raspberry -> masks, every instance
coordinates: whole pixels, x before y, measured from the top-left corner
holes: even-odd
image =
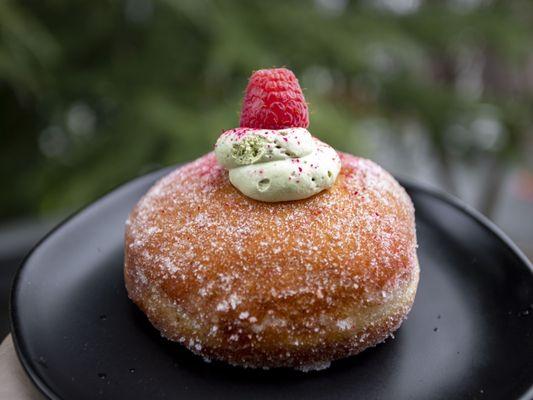
[[[258,129],[281,129],[291,127],[300,127],[307,128],[309,124],[308,109],[302,90],[293,72],[284,68],[258,70],[252,74],[247,87],[241,111],[240,126]]]

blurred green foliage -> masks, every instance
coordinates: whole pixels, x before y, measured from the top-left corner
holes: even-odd
[[[533,2],[528,0],[498,1],[397,1],[391,0],[348,2],[339,0],[301,1],[241,1],[177,0],[77,1],[67,0],[31,1],[4,0],[0,2],[0,152],[1,174],[0,219],[78,208],[125,180],[160,166],[190,160],[209,150],[221,131],[236,126],[242,93],[251,70],[275,66],[289,66],[299,77],[311,107],[311,132],[340,149],[365,154],[364,129],[369,118],[379,119],[392,132],[400,134],[415,126],[429,138],[442,169],[442,178],[450,188],[454,187],[449,164],[488,156],[499,164],[523,158],[522,144],[531,131],[533,95]]]

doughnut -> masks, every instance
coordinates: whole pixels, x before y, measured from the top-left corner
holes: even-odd
[[[288,367],[306,371],[326,368],[334,360],[354,355],[389,338],[406,317],[414,301],[419,277],[419,270],[413,205],[405,191],[392,176],[372,161],[338,152],[341,165],[337,178],[330,188],[305,199],[272,203],[258,201],[243,195],[230,182],[227,170],[218,163],[214,153],[209,153],[197,160],[179,167],[156,183],[133,209],[126,223],[124,276],[128,295],[166,339],[179,343],[206,360],[218,360],[240,367],[265,368]]]

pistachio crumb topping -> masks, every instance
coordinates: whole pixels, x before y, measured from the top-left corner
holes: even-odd
[[[266,151],[265,141],[266,140],[259,136],[251,135],[246,137],[242,140],[233,144],[232,146],[231,155],[237,164],[242,165],[247,165],[252,164],[259,160],[263,155]]]

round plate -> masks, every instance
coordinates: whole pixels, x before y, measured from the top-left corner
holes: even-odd
[[[335,362],[328,370],[306,373],[286,369],[268,370],[245,370],[215,362],[207,364],[178,345],[163,339],[126,295],[123,278],[123,241],[124,223],[132,207],[166,169],[135,180],[119,188],[73,216],[49,234],[27,257],[16,277],[11,300],[12,333],[21,362],[36,386],[51,399],[202,399],[206,398],[229,399],[349,399],[531,399],[533,394],[533,269],[530,263],[502,233],[483,217],[448,196],[403,181],[415,205],[421,270],[420,284],[413,309],[395,338],[353,357]]]

